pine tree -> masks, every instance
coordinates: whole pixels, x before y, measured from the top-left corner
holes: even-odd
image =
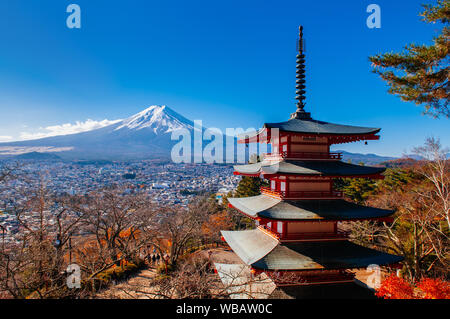
[[[383,80],[387,82],[390,87],[388,91],[391,94],[397,95],[404,101],[413,102],[417,105],[424,105],[425,108],[424,113],[437,118],[441,116],[449,117],[448,101],[450,97],[449,82],[448,84],[450,70],[449,63],[449,38],[450,30],[448,26],[450,18],[450,0],[438,0],[435,5],[423,5],[425,11],[420,14],[425,22],[430,23],[434,23],[438,22],[443,24],[442,32],[438,36],[434,38],[432,45],[423,45],[411,44],[406,46],[404,52],[398,53],[393,52],[375,55],[369,58],[373,66],[373,72],[380,75]]]
[[[362,178],[357,178],[353,179],[347,179],[342,182],[340,186],[344,193],[346,197],[355,202],[359,204],[363,204],[368,197],[376,190],[376,182],[370,179]]]
[[[262,184],[261,179],[257,177],[253,177],[243,176],[237,187],[235,197],[246,197],[255,196],[260,194],[260,188]]]

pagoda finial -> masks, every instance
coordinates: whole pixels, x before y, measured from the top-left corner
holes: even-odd
[[[306,93],[305,88],[306,88],[305,83],[305,60],[303,38],[303,26],[299,26],[299,36],[298,45],[297,64],[296,69],[297,67],[296,76],[296,89],[297,111],[291,115],[291,119],[311,119],[310,113],[304,111],[305,104],[304,100],[306,99],[305,94]]]

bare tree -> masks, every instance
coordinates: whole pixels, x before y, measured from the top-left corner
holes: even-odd
[[[173,206],[171,207],[162,207],[158,209],[157,218],[150,222],[147,226],[149,231],[152,235],[148,240],[148,244],[153,246],[158,251],[161,256],[168,254],[168,264],[174,265],[191,242],[199,239],[201,235],[201,226],[203,222],[203,215],[197,215],[194,211],[178,206]]]
[[[22,169],[24,165],[22,163],[16,162],[17,163],[7,164],[6,163],[0,166],[0,183],[3,183],[11,179],[15,179],[21,173],[21,169]]]
[[[353,239],[367,245],[375,245],[389,252],[406,257],[403,263],[408,278],[412,281],[420,280],[423,275],[448,276],[448,267],[450,263],[449,254],[449,205],[450,173],[446,156],[447,150],[443,150],[438,139],[430,138],[426,140],[425,145],[414,149],[415,153],[423,158],[413,166],[398,171],[406,180],[396,184],[395,186],[389,185],[384,181],[380,183],[376,195],[368,200],[368,205],[397,210],[392,223],[363,222],[357,223],[352,223]]]
[[[427,139],[424,145],[413,150],[416,154],[422,156],[426,161],[418,167],[417,171],[425,178],[428,183],[427,187],[415,191],[418,197],[418,200],[424,209],[423,214],[420,214],[417,219],[423,231],[427,241],[431,247],[430,247],[440,264],[446,268],[450,265],[449,244],[450,236],[450,172],[449,161],[446,157],[450,149],[443,149],[439,139],[431,137]]]
[[[148,239],[148,243],[156,249],[160,255],[168,255],[168,265],[175,265],[180,257],[185,253],[187,249],[198,247],[207,242],[217,241],[218,227],[224,227],[228,225],[228,220],[223,221],[222,218],[227,218],[227,214],[223,212],[215,200],[207,197],[199,197],[191,203],[188,207],[176,206],[163,206],[157,209],[153,215],[151,220],[147,220],[147,233],[152,235]]]
[[[152,210],[149,206],[147,197],[142,194],[128,194],[122,189],[107,189],[94,192],[86,196],[80,196],[73,200],[72,209],[82,214],[82,222],[85,233],[83,242],[79,244],[76,250],[77,262],[84,271],[89,274],[87,279],[92,279],[99,273],[115,265],[120,265],[121,261],[133,262],[138,259],[139,250],[146,245],[149,234],[145,232],[145,220],[151,219]]]
[[[423,157],[427,162],[420,166],[418,171],[432,184],[432,188],[427,192],[418,193],[427,206],[429,215],[439,220],[446,221],[447,225],[447,229],[450,229],[450,173],[449,160],[446,158],[450,150],[447,148],[443,149],[439,139],[432,137],[427,139],[424,146],[417,147],[412,151],[416,154]]]
[[[2,246],[0,253],[0,289],[6,291],[14,298],[34,297],[39,298],[52,298],[72,295],[74,291],[68,291],[65,282],[66,276],[65,272],[68,262],[65,258],[68,248],[68,241],[80,220],[79,216],[71,215],[69,210],[62,203],[46,186],[45,178],[41,177],[37,183],[21,190],[14,201],[14,205],[10,209],[10,213],[14,214],[20,229],[20,235],[16,243]]]

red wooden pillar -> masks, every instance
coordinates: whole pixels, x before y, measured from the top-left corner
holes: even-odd
[[[286,156],[289,156],[291,152],[291,136],[289,133],[287,136],[287,151]]]
[[[285,176],[286,180],[285,178],[286,182],[286,191],[285,193],[287,197],[289,196],[290,188],[290,178],[287,176]]]

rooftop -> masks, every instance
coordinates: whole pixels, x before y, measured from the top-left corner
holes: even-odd
[[[267,270],[309,270],[332,269],[347,269],[364,268],[372,264],[383,265],[396,264],[404,259],[398,256],[363,247],[348,241],[295,242],[282,244],[276,239],[258,228],[253,230],[237,231],[222,231],[222,235],[231,248],[242,260],[246,264],[256,269]]]
[[[390,216],[394,211],[358,205],[344,200],[307,200],[285,201],[268,196],[262,195],[257,196],[242,198],[228,198],[229,203],[235,208],[248,216],[265,218],[279,220],[344,220],[359,219],[382,218]]]
[[[337,124],[321,121],[310,119],[291,119],[285,122],[273,123],[265,123],[263,127],[266,128],[276,128],[281,131],[299,133],[324,134],[353,135],[370,134],[375,134],[379,132],[381,128],[374,128],[354,126]]]
[[[272,293],[269,297],[269,299],[376,299],[375,294],[369,289],[361,286],[353,282],[351,283],[325,284],[317,285],[313,285],[278,287]]]
[[[278,174],[307,175],[332,176],[349,176],[358,175],[363,176],[380,174],[385,171],[386,168],[365,166],[346,163],[339,161],[319,161],[321,160],[311,161],[283,160],[276,162],[264,161],[252,164],[240,165],[235,165],[234,168],[237,174],[245,175],[258,176],[261,174],[265,175]]]

